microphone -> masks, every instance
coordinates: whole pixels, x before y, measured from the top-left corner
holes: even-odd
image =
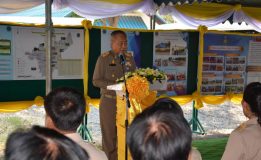
[[[120,64],[123,65],[124,65],[126,61],[124,56],[121,52],[119,55],[120,60]]]

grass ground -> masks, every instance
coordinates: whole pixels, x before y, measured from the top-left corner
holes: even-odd
[[[220,160],[224,151],[228,138],[214,138],[214,139],[196,140],[193,141],[193,146],[197,148],[200,152],[203,160]]]

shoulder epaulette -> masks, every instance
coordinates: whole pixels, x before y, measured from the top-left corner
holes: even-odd
[[[102,53],[102,57],[106,57],[111,53],[109,52],[104,52],[106,53]]]
[[[241,125],[239,126],[234,130],[238,131],[241,131],[245,129],[246,128],[246,124],[245,123],[241,123],[243,124],[239,124]]]

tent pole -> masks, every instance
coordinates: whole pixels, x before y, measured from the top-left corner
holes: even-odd
[[[45,26],[46,26],[45,29],[46,29],[45,32],[46,34],[45,39],[46,59],[45,57],[46,62],[45,65],[46,83],[46,95],[51,91],[52,85],[52,73],[51,62],[51,58],[52,40],[52,26],[53,28],[52,19],[52,12],[51,10],[52,0],[45,0],[45,19],[46,17]]]
[[[152,16],[150,16],[150,30],[152,30]]]
[[[153,28],[151,29],[155,30],[156,20],[156,13],[153,17]]]

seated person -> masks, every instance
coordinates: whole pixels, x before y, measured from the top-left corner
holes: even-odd
[[[10,134],[8,138],[6,143],[5,156],[5,160],[89,160],[89,156],[86,151],[73,141],[61,134],[55,131],[50,129],[37,126],[35,126],[28,130],[17,130]]]
[[[261,158],[261,83],[259,82],[255,82],[248,84],[245,89],[243,94],[242,105],[244,115],[245,115],[249,120],[240,125],[240,126],[233,131],[229,137],[225,150],[225,151],[222,157],[222,160],[260,160]]]
[[[189,155],[192,160],[191,150],[192,134],[189,125],[184,117],[183,112],[179,105],[176,102],[169,98],[162,98],[157,100],[154,104],[146,109],[140,114],[135,117],[128,130],[127,135],[127,143],[129,147],[131,155],[134,160],[189,160]]]
[[[86,112],[86,103],[83,94],[74,89],[65,87],[55,89],[49,93],[46,97],[44,101],[44,106],[46,113],[45,122],[45,126],[51,129],[53,129],[61,133],[70,138],[77,143],[87,151],[90,157],[90,160],[107,160],[105,153],[95,148],[92,144],[85,142],[77,132],[77,128],[82,124],[83,119]]]

